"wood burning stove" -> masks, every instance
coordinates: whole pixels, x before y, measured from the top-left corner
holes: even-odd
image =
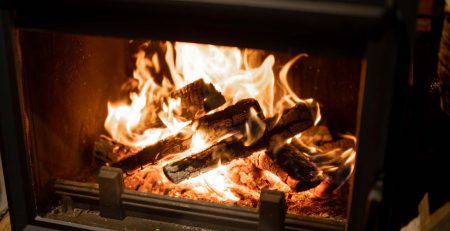
[[[43,3],[32,9],[19,1],[6,3],[2,12],[2,151],[13,226],[17,229],[37,226],[61,229],[149,229],[176,230],[204,228],[222,230],[363,230],[369,214],[377,211],[377,193],[381,194],[379,175],[383,172],[385,155],[396,149],[387,139],[398,132],[392,110],[402,99],[392,92],[401,92],[407,79],[408,60],[399,41],[404,38],[406,28],[397,15],[401,8],[387,2],[369,1],[316,2],[294,1],[116,1]]]

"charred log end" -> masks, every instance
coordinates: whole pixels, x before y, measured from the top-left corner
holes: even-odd
[[[274,160],[277,165],[281,167],[289,176],[298,182],[294,185],[288,185],[292,188],[297,191],[304,191],[317,186],[322,180],[319,176],[319,171],[316,167],[304,154],[299,151],[294,147],[290,145],[284,145],[276,152],[268,152],[270,157]]]
[[[351,167],[349,166],[343,166],[335,172],[330,173],[326,174],[329,175],[315,188],[311,191],[313,192],[315,197],[323,199],[331,197],[346,181],[350,175],[351,173]]]
[[[338,161],[335,163],[338,167],[337,170],[332,172],[323,172],[326,177],[313,191],[316,198],[327,198],[333,195],[347,180],[350,176],[352,172],[352,166],[349,164],[344,164]],[[342,139],[335,141],[325,143],[318,148],[324,153],[326,153],[334,150],[339,149],[343,151],[351,148],[355,148],[355,141],[351,139]]]
[[[294,148],[289,145],[284,145],[278,152],[273,155],[276,163],[281,166],[285,166],[285,171],[291,176],[299,180],[303,180],[310,179],[317,174],[318,170],[307,158],[304,154],[298,151]]]
[[[294,190],[298,192],[299,191],[305,191],[303,190],[299,190],[298,187],[299,187],[301,183],[300,181],[289,176],[287,176],[287,177],[284,181],[286,185],[287,185],[293,190]]]
[[[327,177],[315,188],[311,190],[316,198],[324,199],[329,198],[332,194],[334,190],[332,186],[333,184],[333,180],[329,177]]]
[[[114,163],[119,161],[127,157],[127,156],[135,154],[138,150],[115,141],[108,137],[104,135],[100,135],[100,136],[94,143],[93,153],[94,157],[106,163]]]
[[[251,161],[254,166],[259,169],[268,171],[279,177],[281,180],[290,186],[295,186],[298,182],[298,181],[288,176],[288,174],[282,169],[264,152],[259,152],[257,153],[256,153],[251,157]]]
[[[177,184],[178,183],[179,183],[184,179],[185,179],[194,174],[189,168],[182,170],[179,169],[179,166],[175,165],[168,165],[163,167],[163,171],[166,177],[171,181]]]
[[[295,186],[295,188],[292,188],[297,192],[301,192],[317,187],[321,182],[321,180],[319,180],[323,178],[318,177],[311,181],[305,182],[299,181]]]

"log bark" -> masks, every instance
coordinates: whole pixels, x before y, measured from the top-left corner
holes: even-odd
[[[268,126],[266,132],[261,140],[264,141],[270,140],[274,141],[278,141],[277,139],[285,140],[313,126],[314,122],[314,117],[310,108],[306,104],[300,103],[291,108],[284,110],[280,118],[278,119],[271,118],[267,120]],[[265,136],[265,140],[263,139]]]
[[[219,107],[225,103],[225,97],[218,91],[215,88],[212,84],[206,84],[203,79],[199,79],[179,89],[172,92],[168,98],[176,99],[180,99],[181,116],[187,120],[191,120],[203,116],[208,112]],[[143,132],[150,128],[162,128],[166,126],[157,115],[157,111],[161,111],[161,108],[154,108],[154,105],[147,105],[149,109],[144,111],[145,115],[140,123],[141,124],[136,130],[136,132]],[[164,101],[168,101],[167,97]]]
[[[293,188],[296,191],[304,191],[314,187],[318,185],[323,179],[320,177],[319,172],[320,172],[317,168],[309,159],[305,154],[301,152],[291,145],[285,144],[280,148],[275,151],[269,150],[267,151],[267,155],[282,169],[291,177],[299,181]]]
[[[287,172],[285,171],[269,157],[266,152],[257,152],[252,155],[250,160],[253,165],[259,169],[268,171],[280,178],[281,181],[288,185],[291,189],[296,190],[297,186],[300,182],[300,181],[293,178],[289,176]]]
[[[351,166],[343,166],[334,172],[325,174],[326,176],[324,180],[316,187],[312,190],[313,193],[315,197],[323,199],[331,197],[347,180],[350,176],[351,172]]]
[[[252,152],[247,150],[243,144],[243,143],[238,140],[232,139],[227,139],[209,147],[205,150],[169,164],[163,167],[163,170],[168,179],[175,183],[178,183],[188,178],[195,177],[218,167],[219,163],[225,164],[236,158],[250,155]]]
[[[205,141],[213,141],[228,133],[242,132],[246,122],[248,120],[250,108],[254,108],[258,112],[258,115],[263,117],[261,108],[256,100],[252,99],[244,99],[229,107],[223,110],[210,115],[207,115],[194,122],[198,124],[198,131],[200,131],[206,136]],[[158,142],[143,149],[136,154],[118,162],[113,164],[114,167],[119,167],[124,171],[129,173],[136,169],[140,168],[146,165],[151,164],[171,154],[179,153],[187,150],[191,147],[192,137],[192,131],[183,132],[176,135],[168,137]]]
[[[112,163],[117,162],[125,158],[138,152],[138,149],[133,148],[117,142],[108,137],[104,135],[100,135],[100,137],[94,142],[93,155],[98,159],[106,163]]]
[[[259,119],[264,120],[263,112],[257,100],[253,99],[245,99],[238,101],[235,105],[230,106],[223,110],[210,115],[207,115],[201,118],[197,122],[197,130],[205,137],[208,142],[214,141],[227,134],[232,133],[238,133],[245,134],[245,125],[249,118],[251,107],[255,110]]]
[[[170,97],[176,99],[180,99],[181,101],[182,116],[188,120],[192,119],[197,118],[212,110],[217,108],[225,103],[225,98],[220,92],[215,89],[214,85],[210,83],[206,84],[203,79],[199,79],[189,84],[182,88],[171,93]]]
[[[328,171],[324,170],[325,179],[316,187],[312,191],[315,197],[325,199],[323,198],[328,198],[346,182],[352,172],[352,165],[344,165],[338,157],[345,151],[351,148],[355,148],[355,142],[350,139],[341,139],[339,140],[326,143],[319,147],[319,150],[323,153],[327,153],[334,155],[330,155],[326,154],[323,158],[315,158],[315,162],[319,165],[326,163],[329,165],[337,167],[337,169],[333,171]],[[332,150],[336,150],[336,153],[328,153],[332,151]],[[315,156],[311,157],[314,158]]]
[[[268,119],[268,125],[264,133],[261,138],[254,143],[248,146],[244,145],[245,138],[240,139],[233,137],[229,138],[211,146],[205,150],[169,164],[163,167],[163,170],[168,179],[175,183],[178,183],[188,178],[194,177],[209,171],[217,167],[219,163],[225,164],[236,158],[246,157],[257,151],[276,146],[287,139],[312,126],[314,122],[314,119],[310,109],[304,104],[298,104],[292,108],[285,110],[279,119]]]
[[[191,142],[191,138],[192,134],[182,132],[175,135],[171,136],[159,141],[156,143],[145,148],[133,155],[129,157],[118,162],[112,164],[113,167],[117,167],[122,169],[125,173],[131,174],[135,169],[142,168],[146,165],[154,163],[159,160],[171,154],[179,153],[184,151],[190,148]]]

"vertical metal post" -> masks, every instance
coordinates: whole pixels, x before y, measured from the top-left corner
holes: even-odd
[[[284,230],[284,221],[287,207],[285,201],[285,196],[284,192],[274,190],[262,189],[261,191],[259,209],[259,220],[258,231],[280,231]]]
[[[2,163],[8,201],[8,209],[10,213],[11,223],[13,230],[22,230],[37,214],[36,208],[38,207],[35,200],[37,198],[32,193],[32,178],[29,174],[28,164],[26,156],[24,128],[22,122],[19,92],[18,78],[20,71],[20,64],[15,44],[15,38],[13,18],[7,10],[0,10],[0,112],[0,150],[2,157],[1,159]]]
[[[108,167],[104,166],[100,170],[98,181],[99,182],[100,204],[100,214],[102,217],[116,219],[124,219],[124,211],[122,205],[122,201],[121,196],[124,190],[123,177],[123,173],[121,169]]]

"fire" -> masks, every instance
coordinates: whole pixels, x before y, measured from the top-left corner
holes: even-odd
[[[182,184],[188,185],[193,188],[193,190],[199,193],[203,193],[205,194],[212,193],[221,200],[226,200],[237,201],[240,199],[235,196],[231,190],[234,185],[230,180],[227,174],[227,167],[220,165],[216,169],[194,178],[188,180],[183,182]]]
[[[244,52],[235,47],[223,47],[219,46],[177,42],[175,45],[176,59],[173,59],[172,50],[172,45],[168,41],[166,60],[169,65],[177,89],[178,89],[200,78],[208,83],[212,83],[227,99],[226,103],[223,107],[231,105],[242,99],[253,98],[259,102],[266,116],[273,115],[274,76],[273,67],[275,60],[272,55],[266,57],[262,64],[257,67],[252,67],[248,64],[250,60],[257,58],[255,54]],[[265,94],[261,94],[263,90]]]
[[[247,147],[253,143],[261,138],[266,128],[266,124],[259,118],[255,109],[251,107],[249,115],[250,113],[249,120],[245,123],[246,137],[247,137],[244,143]]]
[[[105,128],[114,140],[137,149],[142,149],[172,135],[183,132],[190,136],[191,144],[188,150],[163,159],[153,165],[146,167],[145,171],[160,173],[155,176],[158,185],[170,186],[171,182],[166,179],[161,169],[165,163],[185,157],[203,150],[219,141],[235,135],[234,133],[227,134],[213,141],[206,139],[207,134],[203,134],[198,128],[198,118],[220,111],[241,100],[251,98],[257,100],[265,117],[280,120],[282,111],[299,103],[307,104],[314,112],[314,127],[321,122],[320,104],[312,99],[300,99],[290,87],[287,76],[293,64],[303,58],[307,58],[308,54],[300,54],[294,57],[282,67],[280,73],[274,73],[275,55],[263,56],[262,52],[256,50],[200,44],[176,42],[177,43],[165,42],[165,60],[159,60],[156,54],[148,58],[143,49],[136,54],[136,69],[132,76],[138,83],[138,89],[129,93],[129,102],[109,102]],[[231,173],[238,162],[234,164],[223,165],[219,163],[218,167],[205,173],[181,182],[176,187],[188,188],[198,194],[207,194],[219,201],[238,201],[242,199],[236,192],[243,190],[255,198],[259,197],[258,190],[237,184]],[[212,84],[225,98],[225,103],[219,107],[209,111],[199,111],[189,119],[183,113],[181,100],[173,97],[172,93],[199,79]],[[308,156],[318,167],[322,174],[337,172],[342,166],[349,166],[353,170],[355,151],[352,147],[347,150],[336,149],[323,153],[318,146],[302,143],[302,132],[287,140],[288,145],[296,141],[309,150]],[[249,146],[260,140],[267,128],[267,122],[260,118],[255,108],[250,108],[249,117],[244,126],[245,146]],[[261,170],[258,176],[268,183],[268,187],[290,193],[291,189],[279,176],[266,170]],[[159,84],[149,70],[162,75],[161,62],[166,62],[171,76],[164,76]],[[344,136],[348,139],[357,140],[353,137]],[[149,46],[150,41],[143,46]],[[349,178],[350,173],[344,177]]]

